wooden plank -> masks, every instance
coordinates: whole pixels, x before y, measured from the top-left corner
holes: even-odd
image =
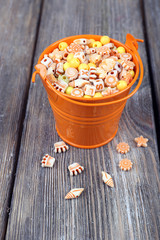
[[[143,83],[139,91],[128,101],[120,122],[117,135],[112,142],[101,148],[90,150],[84,150],[71,147],[69,151],[64,154],[55,155],[53,151],[53,144],[60,139],[56,133],[54,119],[45,92],[39,79],[31,86],[22,139],[15,184],[6,239],[46,240],[51,239],[65,240],[118,239],[159,239],[158,229],[159,225],[158,178],[158,157],[156,145],[151,96],[146,55],[145,45],[141,44],[139,49],[145,68],[145,74]],[[63,0],[57,1],[46,0],[44,6],[34,63],[36,63],[39,55],[46,46],[59,39],[66,36],[83,33],[106,34],[124,42],[126,34],[129,31],[138,38],[144,38],[142,30],[142,21],[139,1],[86,1]],[[129,172],[122,172],[117,165],[124,156],[116,153],[116,144],[123,140],[130,143],[131,150],[126,156],[134,161],[133,169]],[[65,195],[72,187],[84,187],[85,191],[80,198],[70,201],[63,200]],[[45,169],[40,167],[40,162],[45,152],[57,157],[53,169]],[[78,162],[84,166],[85,170],[80,176],[70,177],[66,167],[73,162]],[[101,174],[103,169],[112,175],[115,183],[115,188],[111,189],[102,183]],[[149,138],[148,148],[136,148],[133,138],[141,134]]]
[[[155,121],[156,119],[158,129],[157,134],[158,139],[159,141],[160,133],[160,80],[159,82],[160,71],[159,64],[160,60],[160,56],[159,52],[160,46],[159,42],[160,36],[159,26],[160,20],[160,15],[159,11],[160,7],[160,1],[156,0],[152,1],[151,0],[147,0],[146,2],[145,0],[143,5],[144,11],[144,16],[145,20],[144,23],[146,27],[147,48],[148,52],[148,59],[150,66],[150,72],[151,76],[150,80],[152,84],[153,88],[153,96],[155,100],[154,102],[155,116]]]
[[[14,0],[8,0],[4,1],[1,1],[0,10],[0,239],[3,239],[5,233],[10,204],[10,200],[13,187],[12,187],[14,180],[18,149],[23,118],[26,101],[30,80],[30,76],[32,56],[36,34],[36,28],[38,23],[38,19],[40,11],[40,3],[38,0],[32,2],[27,0],[23,1]]]

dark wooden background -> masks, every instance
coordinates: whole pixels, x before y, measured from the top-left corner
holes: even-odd
[[[22,0],[0,0],[0,7],[0,239],[15,240],[90,240],[94,239],[103,240],[111,239],[118,240],[156,240],[160,239],[159,165],[158,148],[160,133],[160,40],[160,33],[159,29],[160,21],[160,0],[83,0],[79,1],[73,0]],[[145,39],[144,43],[139,44],[139,52],[144,64],[144,78],[143,83],[139,90],[127,103],[119,124],[119,130],[114,140],[105,146],[91,150],[84,150],[71,147],[69,151],[64,154],[56,155],[56,161],[53,169],[47,169],[41,168],[40,163],[42,157],[46,152],[54,156],[53,147],[54,143],[60,139],[56,132],[53,114],[49,105],[45,91],[38,76],[35,84],[31,84],[31,74],[41,52],[53,42],[64,37],[77,34],[93,34],[108,35],[124,43],[127,32],[138,38]],[[122,172],[117,165],[123,157],[116,152],[116,144],[120,141],[127,141],[132,149],[126,156],[134,162],[133,169],[129,172]],[[85,171],[77,177],[70,177],[66,167],[73,162],[78,162],[85,167]],[[85,191],[80,198],[70,201],[63,200],[65,195],[72,187],[84,187]],[[115,188],[111,189],[101,182],[101,170],[109,172],[113,177],[115,184]],[[136,148],[133,138],[142,135],[149,138],[148,148]]]

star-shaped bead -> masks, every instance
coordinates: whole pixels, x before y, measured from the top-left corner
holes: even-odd
[[[144,136],[139,136],[141,137],[138,137],[134,139],[137,144],[137,147],[147,147],[147,145],[148,139],[143,137]]]

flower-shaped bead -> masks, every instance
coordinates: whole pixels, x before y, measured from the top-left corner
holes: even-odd
[[[122,159],[119,163],[119,168],[120,166],[121,170],[127,171],[131,169],[133,164],[131,161],[132,160],[126,159]]]
[[[116,148],[119,153],[125,154],[125,153],[129,152],[130,148],[128,144],[124,142],[120,142],[117,146],[117,148]]]

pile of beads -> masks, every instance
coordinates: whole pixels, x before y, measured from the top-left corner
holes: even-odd
[[[71,95],[75,97],[82,97],[86,98],[99,97],[107,96],[123,90],[130,84],[133,79],[135,73],[134,71],[135,65],[132,59],[132,55],[126,52],[124,48],[121,46],[117,48],[110,40],[109,36],[102,36],[98,42],[93,39],[89,39],[83,38],[74,40],[69,46],[66,42],[59,43],[58,48],[54,49],[54,51],[48,54],[45,54],[41,62],[45,66],[47,73],[46,77],[51,83],[55,89],[64,93]]]

